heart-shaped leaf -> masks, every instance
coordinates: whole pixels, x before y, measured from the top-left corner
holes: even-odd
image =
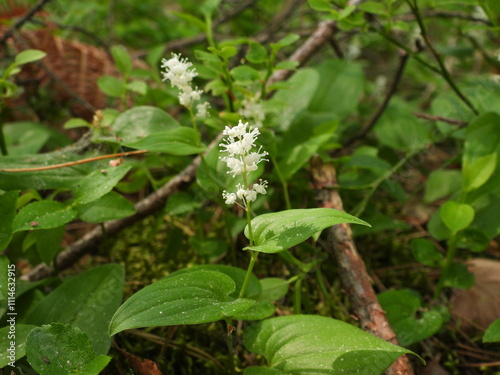
[[[216,321],[243,311],[253,305],[255,301],[246,299],[240,299],[234,300],[228,296],[236,289],[234,281],[224,273],[211,271],[195,271],[170,276],[146,287],[128,299],[117,311],[113,317],[109,329],[111,335],[132,328],[204,323]]]
[[[289,374],[354,374],[369,375],[380,374],[394,361],[403,354],[412,352],[404,348],[393,345],[344,322],[321,316],[293,315],[268,319],[251,326],[246,330],[244,338],[245,346],[252,352],[264,356],[268,363],[268,367]],[[253,370],[249,374],[258,373]]]
[[[57,288],[40,302],[37,306],[26,318],[26,323],[38,325],[55,322],[71,324],[81,329],[91,340],[97,354],[106,354],[111,344],[111,340],[106,331],[112,315],[121,303],[123,293],[124,271],[122,266],[115,264],[107,264],[87,271],[65,282]]]
[[[297,209],[265,214],[258,216],[251,221],[254,245],[246,247],[245,250],[252,250],[267,253],[276,253],[290,248],[304,241],[316,233],[328,227],[342,223],[350,223],[370,226],[368,223],[344,212],[339,210],[327,208],[317,208],[313,209]],[[245,229],[245,237],[250,238],[248,224]]]
[[[464,203],[460,203],[453,201],[446,201],[441,208],[440,212],[441,218],[446,226],[454,233],[455,233],[468,227],[472,222],[474,218],[475,213],[473,207],[469,205]]]
[[[42,375],[64,375],[82,373],[89,375],[98,375],[110,361],[111,357],[100,355],[96,357],[90,340],[79,328],[66,324],[54,323],[49,325],[45,325],[33,329],[30,333],[26,341],[26,350],[28,361],[36,372]]]

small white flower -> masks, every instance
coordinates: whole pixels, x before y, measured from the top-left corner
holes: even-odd
[[[222,195],[225,200],[225,203],[229,205],[231,205],[235,203],[237,198],[235,193],[230,193],[226,191],[223,191]]]
[[[245,200],[247,201],[254,202],[256,200],[257,196],[257,192],[253,190],[246,190],[245,193]]]
[[[254,184],[252,188],[256,193],[263,194],[263,195],[267,193],[267,191],[266,190],[268,186],[268,182],[264,180],[260,179],[259,182],[259,183]]]

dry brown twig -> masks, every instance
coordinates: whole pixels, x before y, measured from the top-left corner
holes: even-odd
[[[340,224],[330,227],[328,234],[328,246],[327,251],[338,265],[343,287],[347,292],[352,304],[355,313],[363,330],[394,344],[398,344],[396,336],[389,324],[385,314],[378,301],[363,260],[359,254],[353,241],[351,229],[349,224]],[[319,157],[311,160],[311,172],[312,182],[315,189],[318,206],[343,210],[343,203],[338,191],[333,188],[338,186],[335,169],[332,164],[323,164]],[[414,373],[407,357],[402,356],[392,364],[386,372],[387,375],[410,375]]]

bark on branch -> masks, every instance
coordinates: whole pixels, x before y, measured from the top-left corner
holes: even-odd
[[[361,329],[394,344],[398,344],[396,336],[388,322],[386,316],[379,303],[372,285],[372,280],[368,274],[363,260],[357,250],[352,237],[351,229],[349,224],[339,224],[330,228],[328,235],[328,253],[338,265],[342,283],[344,288],[347,292],[353,307],[355,315],[359,318]],[[319,158],[314,158],[311,162],[311,172],[312,182],[316,191],[318,206],[343,210],[343,205],[340,195],[333,186],[337,186],[336,172],[333,164],[323,164]],[[386,372],[387,375],[410,375],[414,374],[413,370],[406,355],[397,359]]]

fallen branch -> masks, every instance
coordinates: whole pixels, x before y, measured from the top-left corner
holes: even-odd
[[[335,31],[336,29],[334,21],[327,20],[319,23],[317,28],[313,34],[290,56],[289,60],[298,62],[298,66],[302,66],[313,55],[328,41]],[[275,82],[285,80],[293,74],[294,70],[277,70],[270,78],[267,84],[269,85]]]
[[[394,344],[398,344],[397,337],[388,322],[386,316],[379,303],[372,285],[372,280],[368,274],[363,260],[359,254],[353,241],[351,229],[349,224],[339,224],[330,228],[328,235],[328,252],[338,265],[342,283],[351,301],[355,314],[358,318],[362,329],[376,336]],[[318,206],[343,210],[343,204],[338,191],[334,189],[337,184],[335,167],[331,164],[323,164],[320,158],[314,158],[311,162],[311,172],[312,182],[316,191]],[[406,356],[401,356],[385,372],[389,375],[410,375],[415,374]]]

